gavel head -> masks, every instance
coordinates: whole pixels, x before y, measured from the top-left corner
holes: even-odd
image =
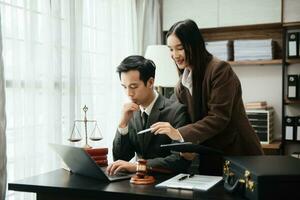
[[[147,161],[143,159],[139,159],[137,164],[136,175],[140,178],[144,178],[147,172],[147,170],[146,165]]]

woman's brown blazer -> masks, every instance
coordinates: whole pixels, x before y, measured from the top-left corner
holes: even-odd
[[[176,95],[180,102],[188,106],[188,110],[192,123],[178,129],[185,141],[190,141],[196,143],[203,144],[210,147],[222,150],[225,155],[259,155],[263,154],[260,142],[256,134],[250,124],[245,111],[242,96],[241,84],[237,76],[227,62],[221,61],[214,57],[207,67],[202,86],[202,110],[205,115],[202,120],[196,120],[194,116],[196,111],[193,108],[193,101],[188,89],[181,84],[181,78],[176,88]]]

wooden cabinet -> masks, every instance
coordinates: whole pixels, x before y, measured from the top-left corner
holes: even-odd
[[[282,144],[281,140],[276,140],[274,141],[270,144],[262,144],[262,148],[263,148],[265,154],[268,155],[278,155],[282,154]]]

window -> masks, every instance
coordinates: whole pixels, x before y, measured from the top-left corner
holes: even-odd
[[[7,156],[8,182],[43,173],[51,170],[60,167],[60,160],[48,146],[48,143],[62,143],[72,145],[67,140],[70,135],[74,119],[82,119],[83,115],[82,109],[85,104],[89,107],[88,118],[97,120],[104,138],[101,142],[90,142],[95,146],[105,146],[111,148],[112,141],[114,136],[120,113],[123,97],[117,74],[115,72],[116,67],[124,57],[134,53],[135,46],[134,37],[135,33],[133,12],[135,0],[91,0],[87,1],[59,0],[0,0],[1,17],[2,21],[3,51],[4,65],[6,83],[7,143]],[[9,199],[33,199],[34,195],[9,191],[7,195]]]

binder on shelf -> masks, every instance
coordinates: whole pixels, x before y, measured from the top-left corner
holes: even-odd
[[[290,32],[289,34],[288,32],[287,42],[288,46],[287,51],[287,57],[290,58],[298,58],[299,56],[299,32]]]
[[[287,116],[285,118],[285,140],[294,140],[294,136],[295,128],[294,129],[295,125],[294,127],[295,123],[295,119],[297,118],[293,117]]]
[[[296,132],[295,139],[298,141],[300,141],[300,116],[298,116],[296,120]]]
[[[294,74],[295,75],[288,75],[288,84],[287,97],[290,99],[297,99],[298,97],[298,89],[299,85],[298,87],[299,76]]]

